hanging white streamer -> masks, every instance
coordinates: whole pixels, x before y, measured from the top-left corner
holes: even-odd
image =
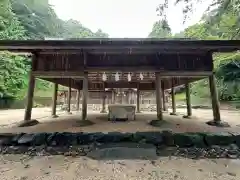
[[[107,80],[107,76],[105,72],[104,72],[102,76],[102,80],[105,81]]]

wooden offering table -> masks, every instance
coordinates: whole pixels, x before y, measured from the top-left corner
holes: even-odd
[[[113,105],[109,105],[108,108],[109,113],[108,114],[108,119],[113,121],[118,120],[135,120],[135,113],[136,107],[135,105],[123,104],[115,104]]]

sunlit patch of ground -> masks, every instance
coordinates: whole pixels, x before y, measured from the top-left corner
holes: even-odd
[[[161,128],[153,127],[148,124],[149,121],[156,119],[156,113],[146,112],[136,115],[136,121],[118,122],[113,123],[107,120],[107,114],[103,114],[96,112],[88,112],[88,119],[94,122],[95,124],[91,126],[83,127],[77,127],[76,123],[81,120],[81,112],[75,112],[74,111],[72,115],[68,115],[64,112],[58,112],[59,118],[54,119],[49,116],[51,112],[49,108],[39,108],[37,109],[33,109],[33,118],[38,119],[41,123],[35,126],[29,127],[16,127],[17,122],[21,120],[24,114],[24,110],[10,110],[0,111],[0,122],[2,125],[0,132],[56,132],[78,132],[82,131],[87,132],[107,132],[118,131],[125,132],[148,131],[157,131],[165,129],[170,129],[176,132],[194,132],[199,131],[203,132],[205,131],[214,132],[218,131],[222,132],[223,131],[240,132],[240,127],[236,126],[240,123],[240,115],[239,111],[222,110],[221,113],[223,120],[228,122],[231,126],[230,128],[219,128],[206,125],[205,122],[212,120],[212,110],[205,110],[201,109],[197,110],[193,110],[194,118],[190,119],[183,119],[182,117],[185,113],[186,109],[177,109],[180,115],[176,116],[170,116],[169,113],[164,113],[164,118],[166,122]]]

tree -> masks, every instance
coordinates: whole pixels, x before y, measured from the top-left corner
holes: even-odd
[[[9,0],[0,0],[0,35],[0,39],[10,39],[14,40],[19,39],[24,39],[25,37],[25,33],[24,29],[21,25],[19,21],[15,16],[16,15],[12,12],[11,3],[10,4]]]
[[[24,27],[26,31],[26,33],[29,39],[44,39],[46,36],[57,37],[59,32],[59,26],[61,26],[61,22],[58,18],[54,11],[51,7],[48,2],[48,0],[40,0],[42,1],[36,0],[11,0],[12,7],[13,11],[19,19]]]
[[[240,0],[211,0],[212,3],[210,4],[203,17],[203,21],[206,22],[205,25],[208,29],[214,29],[211,27],[215,26],[215,29],[223,20],[224,19],[228,19],[228,17],[234,18],[231,21],[232,25],[228,27],[228,31],[233,33],[227,38],[234,39],[239,39],[240,37]],[[182,9],[184,16],[184,21],[194,12],[194,8],[197,7],[198,3],[200,3],[205,2],[202,0],[175,0],[175,5],[182,3],[184,4],[184,8]],[[167,19],[166,10],[168,7],[170,0],[164,0],[164,2],[160,4],[157,8],[158,15],[164,19]]]
[[[24,82],[23,78],[24,72],[23,72],[26,68],[24,62],[23,64],[23,59],[18,56],[14,55],[5,52],[0,54],[0,96],[3,97],[9,96],[13,96],[22,88],[22,84],[24,87]],[[9,39],[14,40],[21,39],[25,39],[25,31],[23,27],[21,25],[18,19],[12,11],[11,5],[9,0],[1,0],[0,3],[0,39]]]
[[[149,37],[154,38],[164,38],[171,37],[171,29],[167,21],[165,20],[160,20],[156,22],[155,22],[152,28],[152,30],[149,35]]]
[[[94,36],[97,38],[107,38],[110,36],[106,33],[105,33],[100,29],[98,29]]]
[[[49,6],[48,0],[0,0],[0,39],[6,39],[10,40],[17,39],[44,39],[47,37],[61,37],[66,39],[83,38],[107,37],[109,36],[100,29],[95,33],[89,29],[85,27],[79,22],[74,20],[64,21],[58,18],[56,14],[50,5]],[[17,56],[14,54],[8,52],[0,53],[0,97],[17,98],[23,98],[25,94],[28,80],[28,72],[30,69],[30,61],[28,57],[24,56]],[[36,91],[40,90],[45,91],[49,91],[52,86],[49,82],[42,80],[36,79]]]
[[[206,40],[213,39],[240,39],[240,0],[211,0],[212,4],[210,4],[208,8],[204,14],[200,22],[189,27],[185,29],[183,33],[181,31],[180,35],[192,39]],[[240,89],[240,83],[239,79],[240,75],[240,55],[239,51],[234,53],[217,53],[213,55],[214,61],[214,66],[216,74],[217,80],[217,87],[219,94],[220,100],[239,100],[240,98],[239,87]],[[209,96],[209,90],[207,78],[202,80],[192,83],[192,90],[193,94],[200,98]],[[194,8],[197,7],[198,3],[205,2],[201,0],[175,0],[175,5],[179,4],[181,3],[185,5],[183,9],[183,14],[185,17],[184,21],[188,18],[190,14],[194,12]],[[161,19],[167,20],[166,10],[168,7],[170,0],[166,0],[158,6],[157,11]]]

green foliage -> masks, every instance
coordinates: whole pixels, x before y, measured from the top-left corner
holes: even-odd
[[[208,29],[213,31],[215,28],[218,32],[218,36],[221,37],[231,39],[239,39],[240,37],[240,0],[209,0],[211,1],[207,1],[210,4],[203,17],[203,21],[205,22],[204,26]],[[206,1],[200,0],[174,0],[176,6],[177,5],[181,5],[183,7],[182,10],[184,17],[184,22],[191,16],[189,15],[194,15],[194,11],[198,6],[201,3],[207,3],[206,2]],[[161,18],[165,20],[167,19],[167,15],[166,11],[169,5],[172,1],[168,0],[164,0],[163,3],[159,4],[158,8],[157,9],[158,14]],[[214,36],[217,34],[211,34]]]
[[[17,18],[16,18],[14,13],[12,11],[11,5],[9,1],[10,0],[0,0],[0,39],[12,39],[10,40],[24,39],[25,35],[24,33],[25,33],[24,29],[21,25]]]
[[[24,88],[25,84],[24,76],[26,73],[27,65],[24,57],[18,56],[6,52],[0,54],[0,96],[3,97],[17,97],[17,94],[21,94],[20,91]],[[0,3],[0,39],[9,39],[14,40],[21,39],[25,39],[25,31],[23,27],[18,20],[18,19],[12,11],[12,8],[9,0],[1,0]]]
[[[200,22],[189,27],[182,32],[172,36],[172,38],[186,38],[204,40],[215,40],[240,39],[240,0],[211,0],[210,3],[211,3],[205,13]],[[240,100],[240,55],[239,51],[234,53],[218,53],[213,55],[214,61],[214,68],[216,73],[217,83],[217,88],[219,95],[219,99],[226,101]],[[210,96],[208,79],[205,79],[192,83],[191,92],[193,96],[199,99],[206,99]],[[175,5],[182,4],[183,6],[183,14],[185,17],[184,21],[190,16],[188,15],[193,15],[195,9],[199,3],[207,2],[200,0],[175,0]],[[170,0],[165,0],[158,6],[157,11],[161,21],[167,22],[167,17],[166,10],[169,6]],[[152,34],[157,34],[165,29],[157,23],[155,23],[152,30]],[[158,37],[163,37],[161,36],[155,36]]]
[[[48,0],[0,0],[0,39],[16,40],[19,39],[33,39],[56,38],[72,39],[77,38],[85,38],[108,37],[108,34],[105,33],[100,29],[95,33],[83,26],[80,22],[73,20],[64,21],[58,18],[52,7],[49,5]],[[6,52],[0,54],[0,97],[23,98],[25,95],[27,90],[28,76],[28,72],[30,69],[30,62],[27,57],[19,56]],[[37,79],[36,82],[36,94],[38,94],[38,90],[42,94],[50,94],[47,92],[52,92],[52,83],[43,80]]]
[[[95,33],[93,32],[89,29],[85,27],[79,22],[75,20],[69,20],[67,21],[62,21],[62,29],[59,30],[59,32],[63,38],[68,39],[88,38],[107,38],[108,36],[109,35],[105,33],[100,29]]]
[[[162,21],[158,21],[154,23],[151,33],[149,35],[150,38],[164,38],[171,37],[171,29],[167,21],[165,20],[160,20]]]
[[[0,75],[0,83],[1,81],[0,87],[1,93],[3,97],[14,97],[18,98],[23,95],[22,92],[26,87],[27,85],[27,70],[29,69],[29,65],[25,62],[27,62],[26,58],[21,56],[17,56],[7,52],[5,52],[0,54],[0,70],[1,68]]]
[[[49,36],[58,36],[58,32],[60,24],[60,20],[57,17],[54,11],[49,5],[47,0],[40,0],[42,1],[36,0],[11,0],[13,12],[16,14],[21,23],[24,27],[26,31],[27,37],[30,39],[44,39],[44,37]]]

